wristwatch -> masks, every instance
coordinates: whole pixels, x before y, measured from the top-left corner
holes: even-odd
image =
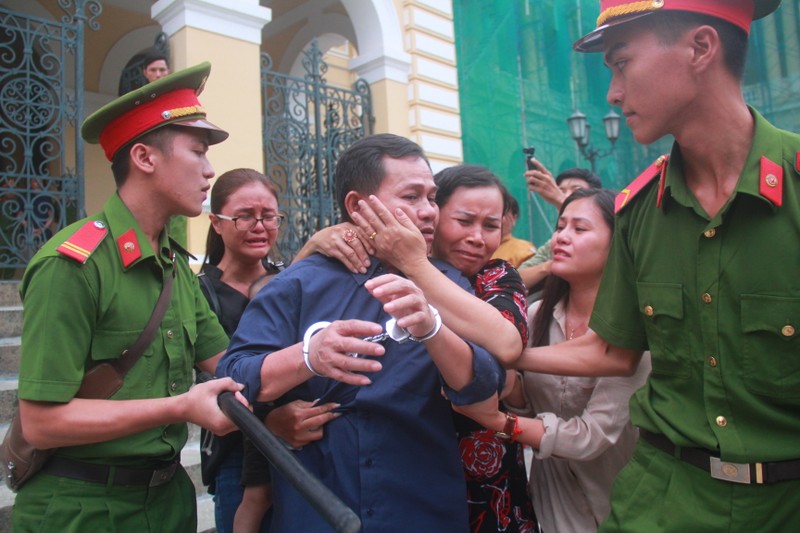
[[[503,430],[495,432],[495,435],[500,438],[515,441],[518,435],[522,433],[517,415],[512,413],[506,413],[506,422]]]

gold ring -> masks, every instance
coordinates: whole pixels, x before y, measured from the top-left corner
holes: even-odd
[[[377,232],[373,231],[369,236],[370,241],[371,240],[374,240],[377,234]]]
[[[344,232],[343,237],[344,241],[349,244],[355,240],[357,239],[357,233],[352,229],[348,229]]]

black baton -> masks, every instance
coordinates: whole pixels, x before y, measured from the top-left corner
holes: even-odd
[[[237,400],[232,392],[228,391],[219,394],[218,403],[221,409],[253,443],[266,458],[329,524],[339,533],[357,533],[362,529],[359,517],[303,466],[297,460],[281,441],[265,426],[264,422],[256,416],[244,405]],[[198,373],[198,381],[202,383],[214,378],[205,372]]]

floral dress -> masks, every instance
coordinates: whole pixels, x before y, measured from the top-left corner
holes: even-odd
[[[508,532],[533,533],[539,530],[528,490],[528,484],[522,446],[496,436],[494,431],[488,430],[463,415],[454,413],[455,423],[459,438],[459,445],[467,483],[470,526],[470,533]],[[528,340],[528,329],[526,291],[518,272],[512,265],[499,259],[489,261],[471,281],[477,296],[497,308],[519,331],[524,347]]]

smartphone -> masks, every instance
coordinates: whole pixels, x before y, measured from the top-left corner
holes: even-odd
[[[538,168],[534,161],[535,147],[531,146],[522,150],[525,155],[526,165],[527,170],[537,170]]]

